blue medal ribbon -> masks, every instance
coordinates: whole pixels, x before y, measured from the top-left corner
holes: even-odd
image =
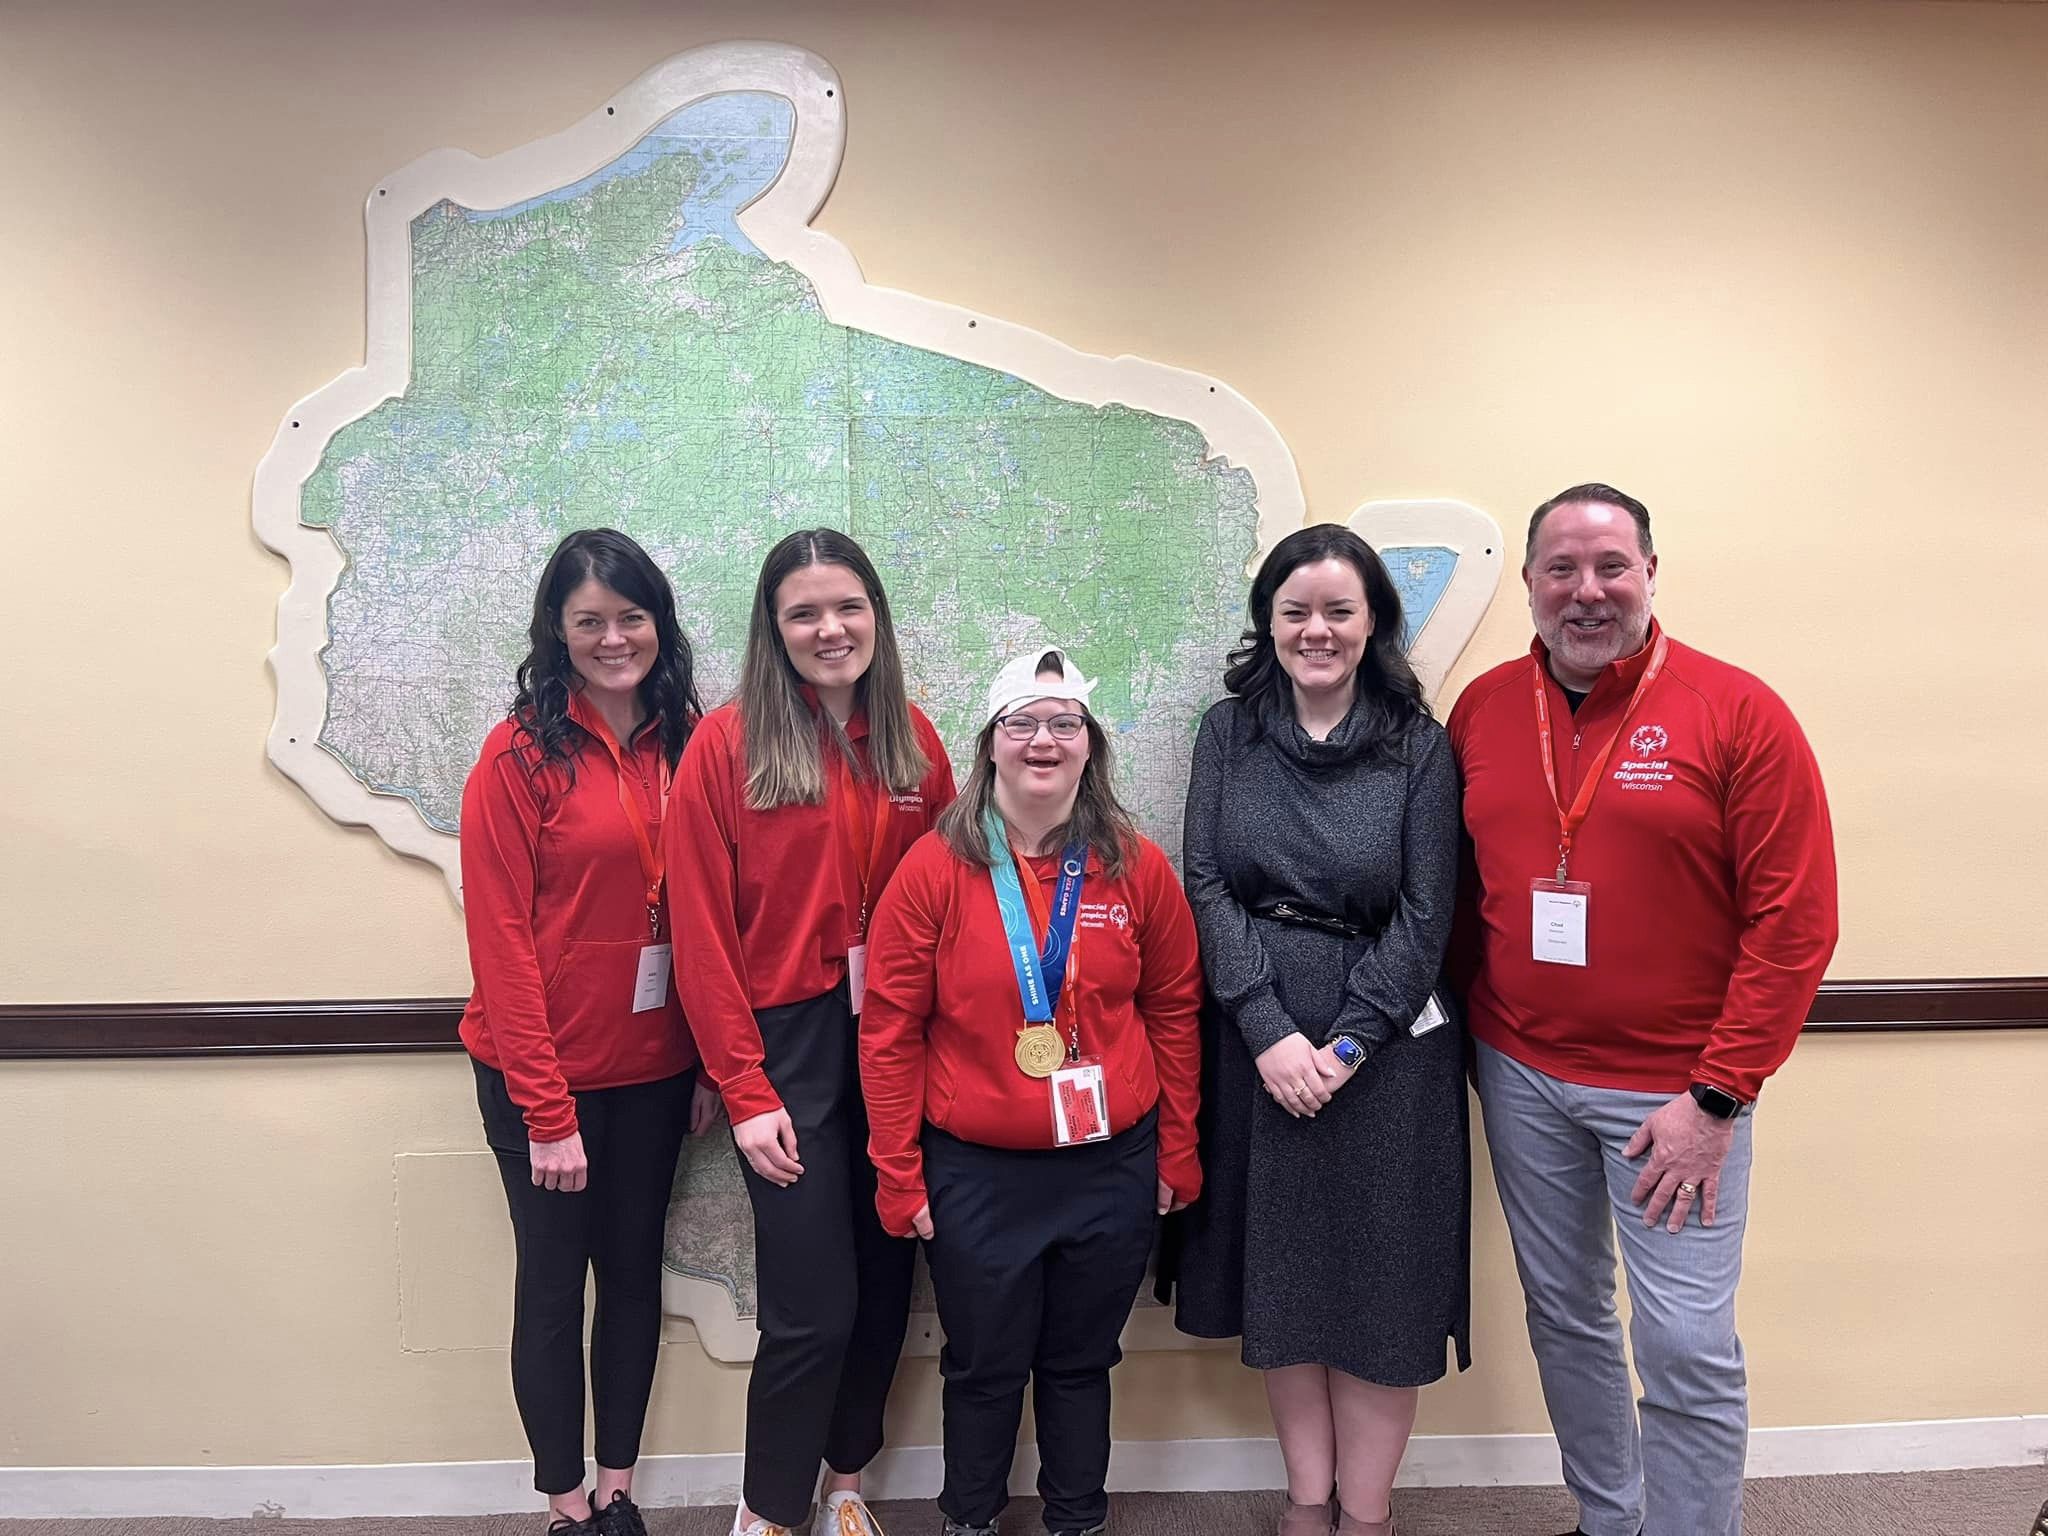
[[[1086,848],[1081,844],[1070,845],[1063,854],[1044,950],[1039,947],[1006,829],[999,815],[992,809],[985,813],[984,829],[994,862],[991,875],[1026,1020],[1034,1025],[1052,1022],[1070,958],[1085,872]]]

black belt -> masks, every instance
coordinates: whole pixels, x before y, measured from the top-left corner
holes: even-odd
[[[1254,915],[1291,925],[1311,928],[1348,938],[1361,937],[1365,930],[1359,926],[1343,920],[1305,909],[1284,901],[1271,903],[1256,910]]]

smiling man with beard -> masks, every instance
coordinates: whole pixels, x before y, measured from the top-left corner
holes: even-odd
[[[1530,1337],[1584,1536],[1739,1533],[1748,1417],[1745,1368],[1733,1312],[1747,1208],[1753,1108],[1763,1084],[1794,1046],[1837,938],[1832,832],[1820,776],[1808,744],[1785,704],[1756,678],[1670,639],[1651,615],[1658,567],[1645,506],[1611,486],[1587,483],[1559,493],[1532,514],[1523,570],[1537,633],[1530,655],[1493,669],[1465,689],[1450,717],[1471,851],[1452,960],[1468,981],[1469,1027],[1492,1162],[1525,1293]],[[1614,1235],[1620,1234],[1641,1400],[1634,1406],[1614,1299]]]

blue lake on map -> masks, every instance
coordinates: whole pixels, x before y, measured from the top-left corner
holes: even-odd
[[[1389,546],[1378,551],[1401,597],[1404,617],[1403,647],[1412,647],[1433,614],[1450,584],[1460,557],[1458,551],[1442,546]]]

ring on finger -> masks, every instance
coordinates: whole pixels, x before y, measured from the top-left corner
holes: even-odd
[[[1690,1181],[1683,1181],[1677,1187],[1678,1196],[1688,1199],[1694,1198],[1698,1192],[1698,1186]]]

